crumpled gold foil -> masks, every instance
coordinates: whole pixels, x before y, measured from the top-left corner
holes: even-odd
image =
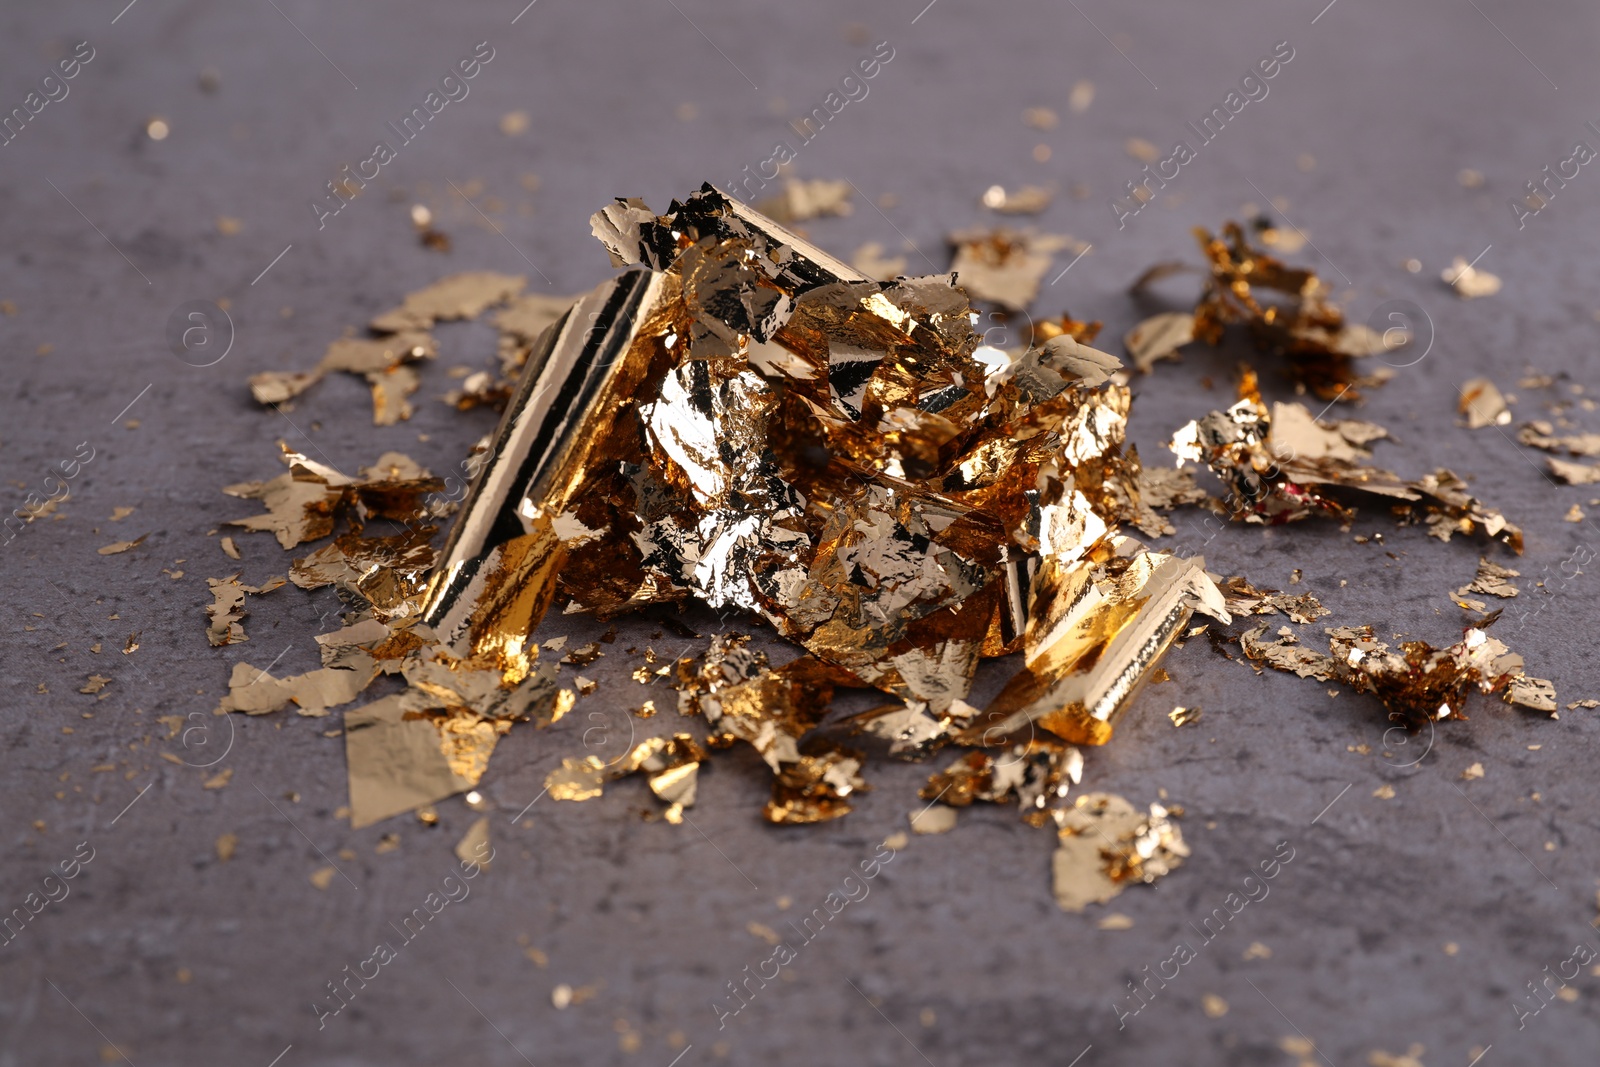
[[[1320,515],[1347,521],[1355,514],[1347,500],[1383,504],[1403,523],[1425,522],[1431,535],[1447,542],[1453,534],[1479,534],[1501,542],[1521,554],[1523,542],[1521,529],[1465,492],[1465,482],[1444,468],[1412,481],[1361,461],[1371,454],[1366,445],[1386,435],[1380,427],[1351,420],[1324,425],[1299,404],[1275,404],[1270,415],[1256,388],[1254,374],[1246,369],[1240,389],[1241,399],[1224,412],[1214,412],[1179,429],[1168,445],[1182,463],[1205,462],[1231,490],[1224,509],[1231,518],[1251,523],[1277,524]]]

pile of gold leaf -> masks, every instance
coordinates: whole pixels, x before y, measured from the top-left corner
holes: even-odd
[[[343,340],[311,372],[256,375],[251,391],[264,404],[290,401],[331,369],[363,374],[373,388],[375,422],[408,416],[417,359],[433,357],[437,322],[472,318],[498,306],[499,374],[470,374],[446,400],[459,407],[492,403],[505,409],[494,438],[478,447],[475,482],[460,506],[444,498],[442,481],[393,452],[352,476],[283,447],[286,473],[225,491],[261,503],[264,512],[233,524],[274,534],[285,549],[331,537],[290,566],[288,579],[302,589],[335,588],[347,607],[339,630],[319,635],[322,668],[290,678],[239,661],[217,711],[263,714],[294,704],[303,716],[353,701],[381,678],[392,692],[350,711],[344,721],[352,823],[358,827],[414,810],[478,784],[498,739],[518,721],[545,727],[569,714],[596,684],[577,674],[602,648],[539,643],[537,629],[549,608],[605,618],[693,602],[758,621],[805,651],[776,667],[746,636],[726,631],[697,653],[663,660],[648,648],[633,678],[676,687],[680,728],[642,741],[612,761],[567,757],[545,782],[551,797],[572,802],[602,796],[606,782],[637,773],[675,824],[695,802],[699,767],[712,752],[748,744],[771,774],[762,811],[776,825],[843,817],[868,785],[871,753],[918,761],[954,749],[924,789],[917,832],[940,832],[973,802],[1014,804],[1035,827],[1055,824],[1057,898],[1066,909],[1111,897],[1124,884],[1155,880],[1188,852],[1170,815],[1154,805],[1147,813],[1116,797],[1073,793],[1083,777],[1083,747],[1107,743],[1118,717],[1198,611],[1229,623],[1234,615],[1283,613],[1299,624],[1328,614],[1311,595],[1258,590],[1243,578],[1219,579],[1201,561],[1148,547],[1122,531],[1132,525],[1151,538],[1174,532],[1159,511],[1197,502],[1253,522],[1283,522],[1317,513],[1347,519],[1347,496],[1385,503],[1435,534],[1480,532],[1520,548],[1520,532],[1463,492],[1449,471],[1409,483],[1363,463],[1384,430],[1354,421],[1320,424],[1299,404],[1266,410],[1248,375],[1242,399],[1179,431],[1173,448],[1221,475],[1231,497],[1224,503],[1197,488],[1187,470],[1146,470],[1124,440],[1132,394],[1117,358],[1088,346],[1100,324],[1063,319],[1035,326],[1030,344],[1016,350],[985,345],[968,292],[1018,308],[1035,292],[1058,240],[1031,235],[962,235],[957,266],[971,272],[880,281],[838,260],[710,185],[658,216],[638,200],[617,200],[590,220],[616,266],[628,269],[573,300],[520,294],[523,279],[479,272],[443,279],[371,322],[372,338]],[[1245,637],[1253,659],[1293,661],[1309,677],[1333,676],[1407,711],[1429,701],[1441,684],[1451,712],[1467,684],[1526,693],[1519,661],[1491,638],[1439,651],[1405,645],[1399,655],[1356,630],[1340,631],[1331,658],[1301,649],[1276,654],[1258,639],[1264,628]],[[1250,254],[1236,228],[1210,243],[1215,279],[1188,335],[1211,340],[1222,323],[1243,318],[1297,353],[1344,351],[1353,337],[1308,275]],[[244,641],[245,600],[286,584],[214,579],[208,631],[214,645]],[[1011,680],[984,707],[974,706],[971,685],[981,659],[1015,657]],[[829,720],[834,691],[879,690],[886,702]],[[1385,678],[1420,671],[1426,701],[1396,694]],[[1250,295],[1251,284],[1294,297],[1289,308],[1263,307]],[[1314,389],[1350,385],[1355,376],[1312,379]],[[441,520],[454,513],[443,549],[431,543]]]

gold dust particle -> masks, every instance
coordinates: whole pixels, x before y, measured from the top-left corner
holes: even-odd
[[[752,920],[746,926],[747,932],[771,945],[777,945],[782,939],[780,935],[769,926]]]
[[[547,954],[536,947],[527,947],[524,951],[525,956],[538,967],[541,969],[547,968],[549,962]]]
[[[179,967],[176,973],[176,979],[179,984],[188,984],[192,981],[193,975],[192,971],[185,967]]]
[[[1407,258],[1403,264],[1404,268],[1410,273],[1419,273],[1422,268],[1422,264],[1420,260],[1415,258]]]
[[[1023,113],[1022,120],[1026,126],[1041,130],[1050,130],[1057,127],[1059,120],[1057,113],[1051,108],[1039,106],[1026,108]]]
[[[1303,172],[1310,172],[1314,170],[1317,164],[1315,156],[1310,153],[1303,152],[1297,155],[1296,162],[1297,168]]]
[[[223,216],[218,216],[215,224],[219,234],[226,237],[234,236],[240,233],[243,227],[243,221],[235,217]]]
[[[1443,950],[1447,956],[1454,956],[1458,954],[1459,950],[1459,945],[1454,942],[1448,942],[1443,945]]]
[[[386,854],[398,850],[401,844],[401,839],[399,835],[393,832],[384,834],[374,848],[375,854]]]
[[[427,805],[416,810],[415,815],[419,822],[426,826],[433,826],[438,824],[439,818],[437,811],[432,805]]]
[[[231,779],[233,772],[233,768],[226,768],[207,780],[203,784],[203,788],[207,790],[216,790],[226,787]]]
[[[559,984],[552,989],[551,996],[552,1006],[558,1010],[564,1010],[572,1003],[573,995],[572,986],[565,984]]]
[[[49,343],[42,343],[37,348],[35,353],[39,356],[46,356],[50,354],[54,351],[54,346]]]
[[[695,104],[686,102],[678,104],[675,110],[675,116],[681,121],[687,122],[692,121],[698,117],[698,110]]]
[[[883,844],[892,851],[897,852],[906,848],[909,842],[909,836],[904,832],[897,832],[890,835],[884,839]]]
[[[1217,1019],[1228,1014],[1229,1006],[1226,1000],[1214,994],[1207,993],[1202,996],[1202,1009],[1207,1018]]]
[[[1084,113],[1091,106],[1095,96],[1095,87],[1091,80],[1083,79],[1075,83],[1069,95],[1069,106],[1074,113]]]
[[[428,207],[422,204],[414,204],[410,210],[410,215],[413,225],[419,229],[424,229],[430,226],[433,220],[432,212]]]
[[[633,1053],[638,1052],[642,1044],[642,1040],[637,1032],[630,1030],[619,1035],[618,1041],[620,1050],[626,1053]]]
[[[1457,179],[1462,188],[1473,189],[1481,187],[1484,183],[1484,177],[1482,173],[1472,168],[1463,168],[1458,172]]]
[[[147,122],[145,130],[148,137],[154,141],[162,141],[170,134],[170,128],[167,122],[160,118],[153,118]]]
[[[1556,851],[1557,847],[1554,841],[1547,841],[1544,846],[1544,850],[1551,852]]]
[[[1042,163],[1046,162],[1051,158],[1052,152],[1050,146],[1042,143],[1036,145],[1032,151],[1032,156],[1035,161]]]
[[[925,1028],[930,1028],[937,1024],[937,1015],[933,1008],[923,1008],[919,1013],[919,1022]]]
[[[1465,780],[1473,780],[1483,778],[1485,771],[1481,762],[1476,762],[1462,771],[1461,778]]]
[[[1130,929],[1135,925],[1132,918],[1124,914],[1118,913],[1111,913],[1100,919],[1096,924],[1097,928],[1102,930],[1115,931]]]
[[[1149,163],[1157,162],[1161,157],[1161,152],[1154,144],[1142,138],[1134,137],[1128,139],[1125,143],[1125,150],[1129,155],[1142,162]]]
[[[1391,799],[1395,797],[1396,793],[1392,786],[1388,784],[1384,784],[1372,793],[1372,796],[1379,799]]]
[[[1271,958],[1272,952],[1270,948],[1261,942],[1257,941],[1251,943],[1243,953],[1242,958],[1247,960],[1254,959],[1266,959]]]
[[[526,132],[530,124],[530,116],[526,111],[517,110],[506,113],[500,120],[499,129],[505,136],[516,136]]]
[[[330,884],[336,872],[335,868],[331,866],[325,866],[311,873],[309,879],[312,885],[319,890],[326,890]]]
[[[649,718],[655,715],[657,710],[653,700],[646,700],[640,708],[636,711],[636,715],[640,718]]]
[[[222,834],[216,839],[215,848],[218,859],[222,862],[227,862],[231,860],[236,852],[238,841],[237,835],[230,832]]]

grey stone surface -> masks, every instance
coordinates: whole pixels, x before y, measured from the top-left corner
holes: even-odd
[[[1151,261],[1194,254],[1188,231],[1278,196],[1359,320],[1390,298],[1414,301],[1432,321],[1434,348],[1360,411],[1396,431],[1379,460],[1407,475],[1450,464],[1528,530],[1523,590],[1500,627],[1566,701],[1598,694],[1596,576],[1566,565],[1597,533],[1561,516],[1593,491],[1554,488],[1504,433],[1455,426],[1454,388],[1471,375],[1490,374],[1533,416],[1549,394],[1515,388],[1526,364],[1596,383],[1596,177],[1586,168],[1519,230],[1505,200],[1593,134],[1595,22],[1587,5],[1423,2],[1039,3],[589,4],[484,0],[449,5],[75,1],[0,10],[0,110],[18,106],[55,59],[86,38],[96,56],[1,154],[4,393],[0,465],[14,507],[83,441],[95,450],[59,511],[3,547],[0,909],[16,908],[83,841],[95,858],[0,954],[0,1065],[91,1062],[98,1054],[148,1064],[1040,1063],[1292,1064],[1280,1041],[1303,1033],[1329,1065],[1422,1045],[1425,1064],[1552,1064],[1592,1063],[1600,1029],[1594,976],[1519,1025],[1512,1001],[1594,934],[1597,837],[1593,711],[1546,721],[1488,702],[1402,749],[1375,703],[1283,675],[1261,677],[1191,641],[1086,771],[1095,788],[1182,804],[1193,858],[1171,877],[1082,916],[1060,914],[1048,892],[1051,839],[1002,809],[965,812],[953,833],[913,843],[723,1030],[710,1004],[770,950],[748,923],[787,932],[907,817],[926,767],[882,766],[855,814],[821,828],[773,830],[756,819],[766,777],[747,751],[725,754],[704,777],[692,827],[642,820],[652,801],[634,781],[587,805],[529,804],[551,765],[582,750],[585,719],[506,737],[486,777],[496,863],[321,1030],[312,1003],[439,885],[474,814],[454,799],[431,830],[408,818],[354,833],[332,813],[346,801],[339,718],[211,719],[233,661],[307,670],[336,599],[289,588],[253,604],[248,644],[212,651],[204,640],[205,576],[283,574],[288,557],[259,535],[234,566],[208,531],[251,506],[219,495],[223,483],[273,475],[279,437],[351,468],[392,447],[448,471],[493,420],[440,405],[448,365],[487,365],[494,341],[484,327],[445,328],[411,423],[375,430],[359,383],[329,380],[282,417],[249,403],[247,373],[313,364],[326,342],[439,275],[467,267],[518,271],[549,292],[578,292],[608,275],[585,219],[614,194],[666,199],[756,165],[877,41],[891,42],[895,58],[797,157],[803,176],[847,178],[886,206],[812,224],[814,239],[844,256],[868,239],[908,251],[913,271],[944,267],[944,232],[984,219],[976,198],[990,183],[1085,183],[1092,196],[1060,196],[1038,224],[1095,244],[1033,310],[1101,317],[1114,339],[1143,313],[1123,289]],[[1445,591],[1470,579],[1479,550],[1360,520],[1388,543],[1357,544],[1331,526],[1210,531],[1190,512],[1173,542],[1279,587],[1295,566],[1342,619],[1445,643],[1458,625]],[[1141,168],[1122,147],[1134,135],[1165,148],[1282,40],[1295,58],[1147,209],[1119,230],[1107,199]],[[358,199],[319,230],[308,204],[482,40],[495,56]],[[1195,354],[1137,383],[1133,433],[1147,457],[1177,424],[1225,401],[1238,348]],[[184,301],[227,297],[236,335],[226,360],[195,369],[167,351],[167,316]],[[1295,858],[1212,942],[1194,930],[1283,841]],[[1198,954],[1125,1028],[1112,1005],[1182,940]],[[1437,282],[1452,256],[1479,256],[1507,282],[1499,296],[1461,303]],[[619,738],[637,690],[613,655],[588,703]],[[429,202],[456,244],[448,257],[418,247],[406,214]],[[1055,107],[1062,125],[1044,133],[1019,121],[1031,105]],[[1164,713],[1178,703],[1204,708],[1201,723],[1175,731]],[[210,732],[169,735],[157,716],[190,716]],[[1079,78],[1098,88],[1086,114],[1066,105]],[[594,992],[562,1011],[551,1004],[558,983]],[[97,546],[149,533],[139,550],[102,558]],[[345,874],[319,891],[308,878],[330,858]],[[532,118],[519,138],[497,129],[514,108]],[[100,699],[77,692],[91,673],[112,678]],[[625,627],[617,647],[652,639],[643,622]],[[1130,930],[1097,929],[1103,911],[1130,916]],[[236,857],[218,863],[214,841],[236,833]],[[500,237],[447,184],[504,224]],[[142,133],[152,115],[172,128],[160,143]],[[243,219],[238,236],[218,235],[217,215]],[[1486,175],[1482,189],[1457,184],[1463,166]],[[1206,993],[1230,1005],[1219,1019],[1201,1011]]]

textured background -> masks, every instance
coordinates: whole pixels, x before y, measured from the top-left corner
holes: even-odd
[[[375,430],[359,382],[329,380],[281,417],[249,403],[247,373],[312,365],[328,341],[445,272],[476,267],[522,272],[546,292],[577,293],[609,274],[585,220],[612,195],[643,195],[653,205],[758,162],[877,40],[896,57],[797,159],[802,176],[850,178],[874,202],[809,227],[820,244],[847,257],[861,242],[912,243],[911,270],[943,268],[945,231],[984,220],[976,198],[991,182],[1086,183],[1088,199],[1061,196],[1038,224],[1095,244],[1034,310],[1105,319],[1109,345],[1143,313],[1124,288],[1151,261],[1194,254],[1189,232],[1277,196],[1358,321],[1389,298],[1414,301],[1433,324],[1434,347],[1361,410],[1396,433],[1377,459],[1408,476],[1448,463],[1528,530],[1523,584],[1500,633],[1569,700],[1598,695],[1596,577],[1561,565],[1600,535],[1561,516],[1591,492],[1553,487],[1505,433],[1455,426],[1454,388],[1479,373],[1519,393],[1522,418],[1555,394],[1514,388],[1528,364],[1595,385],[1597,178],[1585,170],[1519,232],[1505,201],[1598,121],[1595,10],[1571,0],[1518,9],[1504,0],[1173,4],[892,2],[734,5],[540,1],[515,22],[519,0],[443,4],[95,0],[0,12],[0,105],[9,110],[70,44],[88,38],[97,56],[0,156],[5,397],[0,464],[13,507],[82,441],[96,450],[60,510],[3,548],[0,906],[11,909],[84,840],[94,861],[0,956],[0,1063],[319,1064],[873,1063],[1294,1064],[1279,1042],[1302,1032],[1327,1064],[1364,1064],[1375,1049],[1451,1063],[1589,1063],[1600,1034],[1600,981],[1586,974],[1519,1031],[1511,998],[1594,933],[1597,827],[1593,711],[1549,721],[1484,701],[1430,738],[1388,748],[1374,702],[1223,660],[1202,639],[1179,649],[1086,774],[1096,788],[1183,804],[1193,859],[1171,877],[1082,916],[1059,913],[1048,892],[1051,839],[1004,810],[969,810],[948,836],[918,839],[744,1011],[719,1032],[710,1002],[770,949],[746,928],[805,914],[910,811],[926,767],[882,766],[854,815],[822,827],[775,831],[756,819],[767,777],[747,751],[722,756],[703,777],[692,829],[640,818],[654,803],[633,780],[586,805],[527,805],[559,757],[582,752],[583,719],[506,738],[484,780],[498,856],[493,869],[319,1033],[311,1002],[440,882],[474,813],[454,798],[431,830],[408,817],[355,833],[333,815],[346,796],[339,719],[210,717],[233,660],[308,670],[337,600],[290,588],[253,603],[249,644],[211,651],[204,640],[205,577],[230,573],[210,531],[252,506],[220,496],[223,483],[272,476],[279,437],[350,469],[394,447],[443,472],[493,421],[439,404],[450,364],[488,365],[494,337],[485,327],[445,328],[411,423]],[[1364,546],[1331,526],[1209,531],[1189,512],[1174,543],[1280,588],[1295,566],[1341,620],[1448,642],[1459,624],[1444,591],[1471,578],[1478,550],[1401,531]],[[1106,201],[1141,166],[1122,147],[1134,135],[1166,147],[1283,39],[1296,57],[1160,197],[1120,232]],[[363,196],[319,232],[307,203],[479,41],[496,57]],[[1123,1030],[1111,1005],[1141,968],[1163,959],[1282,840],[1296,851],[1280,878]],[[1192,354],[1138,383],[1133,432],[1147,456],[1179,423],[1225,402],[1235,350]],[[237,335],[225,361],[194,369],[167,351],[166,318],[184,300],[227,298]],[[624,744],[632,659],[615,652],[596,667],[608,744]],[[1437,281],[1451,257],[1481,260],[1507,281],[1500,295],[1465,304]],[[288,558],[265,536],[241,537],[246,581],[284,572]],[[420,249],[406,212],[430,203],[456,251]],[[170,738],[156,716],[191,714],[212,731]],[[1201,724],[1174,731],[1164,713],[1178,703],[1204,708]],[[558,983],[597,990],[562,1012],[550,1000]],[[1019,121],[1032,104],[1062,113],[1049,133]],[[1086,114],[1066,107],[1077,79],[1099,90]],[[146,533],[141,549],[101,558],[97,546]],[[498,130],[514,108],[532,116],[521,137]],[[324,853],[348,876],[314,888]],[[76,691],[95,672],[113,679],[99,698]],[[1110,909],[1133,918],[1130,930],[1096,928]],[[220,864],[213,842],[236,833],[237,856]],[[173,131],[159,143],[142,131],[159,114]],[[504,225],[499,237],[447,182]],[[1231,1005],[1219,1019],[1201,1011],[1206,993]],[[1487,176],[1479,190],[1457,184],[1462,166]],[[239,235],[219,236],[217,215],[243,219]],[[651,640],[636,622],[613,649]]]

